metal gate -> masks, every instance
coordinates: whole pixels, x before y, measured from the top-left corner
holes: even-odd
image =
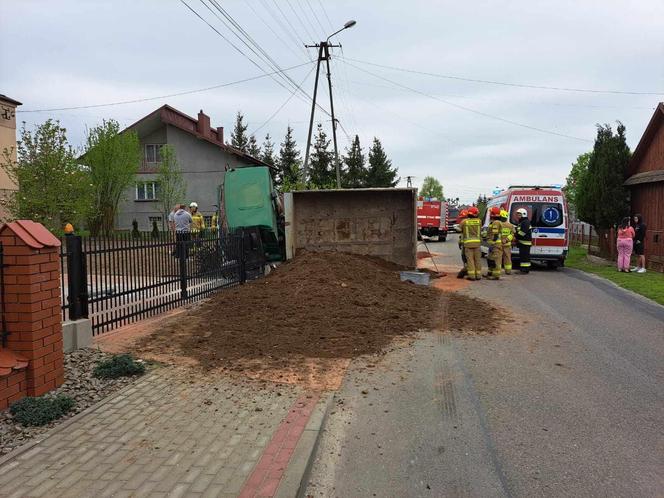
[[[211,232],[181,235],[176,239],[173,233],[160,233],[122,234],[107,238],[70,235],[64,237],[61,252],[63,321],[90,317],[95,336],[119,327],[207,297],[217,290],[242,284],[249,278],[257,278],[263,274],[265,259],[260,237],[256,231],[242,230],[232,234]]]

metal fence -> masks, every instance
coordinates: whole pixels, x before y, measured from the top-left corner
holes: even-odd
[[[262,275],[265,264],[264,254],[259,234],[252,231],[242,231],[232,234],[203,234],[180,237],[177,241],[173,234],[165,233],[160,234],[142,233],[138,236],[130,234],[119,234],[109,238],[84,237],[72,235],[64,237],[61,251],[63,320],[90,317],[95,335],[207,297],[217,290],[241,284],[247,280]]]

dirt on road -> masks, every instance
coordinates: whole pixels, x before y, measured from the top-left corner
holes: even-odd
[[[421,330],[446,329],[488,332],[486,314],[494,311],[491,306],[468,297],[399,281],[398,267],[377,259],[338,253],[305,253],[282,265],[266,278],[220,292],[212,298],[186,313],[162,322],[160,328],[150,335],[138,339],[133,351],[154,358],[184,357],[185,363],[194,363],[206,370],[223,370],[273,380],[314,380],[327,372],[339,371],[339,380],[349,359],[366,354],[379,354],[397,338],[408,337]]]

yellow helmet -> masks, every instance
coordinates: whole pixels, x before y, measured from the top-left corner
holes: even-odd
[[[505,210],[501,210],[500,213],[500,217],[503,218],[508,218],[509,216],[508,212]]]

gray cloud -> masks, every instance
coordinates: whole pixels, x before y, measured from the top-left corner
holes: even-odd
[[[664,13],[664,3],[654,0],[633,3],[598,1],[519,2],[385,1],[322,1],[334,27],[353,17],[359,24],[339,37],[346,57],[406,68],[472,78],[552,86],[664,92],[664,37],[660,26]],[[592,147],[596,123],[623,121],[631,148],[636,145],[658,100],[664,97],[559,92],[456,81],[358,65],[383,77],[453,103],[510,120],[588,140],[583,142],[541,133],[477,115],[393,86],[336,59],[333,64],[336,106],[340,120],[350,134],[358,133],[366,149],[373,136],[379,136],[402,176],[438,176],[449,194],[469,200],[496,187],[518,182],[562,183],[576,156]],[[261,73],[177,1],[137,0],[76,1],[0,0],[0,92],[24,102],[23,110],[75,106],[161,95],[233,81]],[[201,107],[212,117],[213,125],[232,126],[234,114],[240,108],[253,128],[262,124],[290,94],[268,78],[236,86],[158,101],[113,107],[18,115],[30,126],[51,117],[59,118],[69,131],[71,143],[82,144],[86,128],[110,116],[127,125],[166,102],[194,116]],[[271,0],[220,2],[283,68],[306,61],[305,53],[294,41],[325,36],[308,5],[314,8],[327,34],[332,30],[318,0],[276,0],[293,27],[289,26]],[[301,147],[305,144],[309,105],[294,98],[262,131],[280,142],[288,124],[292,124]],[[198,1],[189,2],[225,35],[233,37]],[[288,73],[300,83],[311,67],[303,67]],[[304,8],[300,23],[289,6]],[[327,107],[327,92],[323,88],[320,101]],[[312,76],[303,87],[311,93]]]

